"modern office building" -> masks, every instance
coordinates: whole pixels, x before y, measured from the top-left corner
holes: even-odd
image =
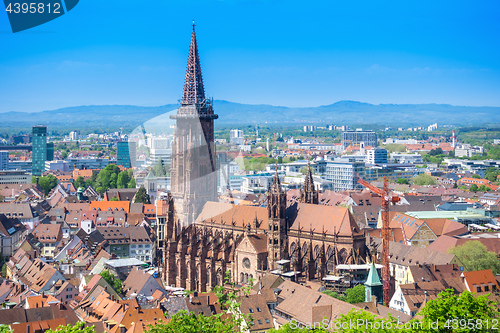
[[[377,147],[377,136],[374,131],[350,130],[342,133],[342,145],[344,149],[351,145],[358,145],[364,143],[365,147],[369,146],[372,147]]]
[[[325,179],[332,182],[332,190],[339,192],[347,190],[363,189],[363,186],[358,183],[359,177],[364,175],[365,164],[362,162],[357,162],[353,160],[349,159],[337,159],[339,160],[328,161],[326,166]]]
[[[131,166],[131,159],[129,146],[129,142],[127,141],[119,141],[121,142],[117,142],[117,165],[120,165],[126,168],[130,168]]]
[[[32,174],[36,176],[41,176],[45,169],[45,162],[47,159],[47,127],[43,125],[37,125],[32,128]],[[52,154],[53,156],[53,149]]]
[[[0,151],[0,170],[8,170],[9,154],[9,152],[7,151]]]
[[[116,163],[116,160],[104,158],[69,158],[65,160],[69,163],[69,171],[73,171],[75,169],[104,169],[107,165]]]
[[[0,184],[26,184],[30,182],[31,181],[31,177],[24,171],[20,170],[3,170],[1,171],[0,172]]]
[[[366,151],[366,163],[369,164],[387,164],[388,162],[387,150],[383,148],[373,148],[375,149],[370,149]]]
[[[47,152],[46,161],[53,161],[54,159],[54,143],[52,142],[48,143],[47,144]]]

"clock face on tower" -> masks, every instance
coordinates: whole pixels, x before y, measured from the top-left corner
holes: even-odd
[[[242,264],[243,262],[243,267],[249,269],[250,267],[250,260],[248,258],[244,258]]]

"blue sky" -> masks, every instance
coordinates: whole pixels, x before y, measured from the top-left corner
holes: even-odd
[[[235,102],[292,106],[314,106],[330,104],[340,100],[353,100],[371,103],[441,103],[477,106],[500,106],[500,1],[383,1],[181,0],[177,1],[163,0],[136,1],[126,0],[82,0],[72,11],[49,23],[23,32],[12,34],[5,11],[0,13],[0,111],[40,111],[69,106],[100,104],[162,105],[176,102],[181,96],[192,21],[196,20],[198,41],[207,95]]]

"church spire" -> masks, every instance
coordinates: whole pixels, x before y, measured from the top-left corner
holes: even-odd
[[[193,22],[193,28],[186,72],[184,88],[183,92],[182,105],[202,104],[205,100],[205,95],[202,74],[197,45],[194,20]]]
[[[275,166],[275,174],[273,178],[273,181],[271,186],[271,190],[274,192],[281,192],[281,185],[279,177],[277,163]]]
[[[315,187],[314,182],[312,171],[312,169],[309,162],[308,161],[307,172],[305,177],[303,189],[301,189],[301,202],[304,203],[314,204],[318,204],[318,193]]]

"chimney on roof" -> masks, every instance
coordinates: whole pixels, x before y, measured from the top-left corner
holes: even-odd
[[[190,303],[193,303],[193,299],[192,295],[190,295],[189,300]]]
[[[259,290],[262,290],[263,284],[262,286],[262,282],[259,282]]]
[[[30,326],[29,323],[26,327],[26,333],[30,333]]]

